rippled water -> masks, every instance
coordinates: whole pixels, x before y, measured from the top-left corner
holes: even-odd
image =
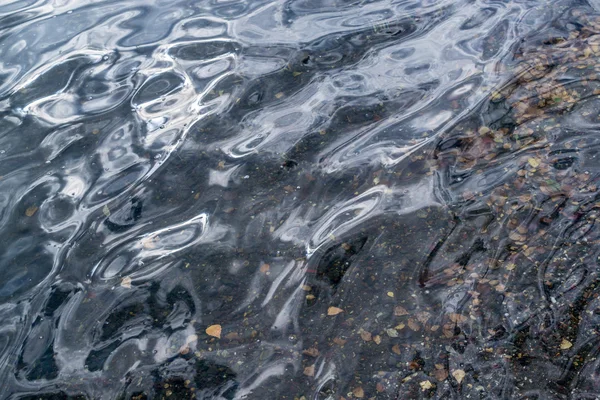
[[[600,74],[600,2],[568,0],[386,0],[376,1],[299,0],[271,1],[19,0],[0,4],[0,390],[2,399],[345,399],[593,399],[600,397],[600,191]]]

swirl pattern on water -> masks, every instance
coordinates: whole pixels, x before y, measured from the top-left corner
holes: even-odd
[[[18,0],[0,5],[0,233],[0,397],[10,399],[149,399],[153,398],[246,399],[438,398],[533,399],[596,398],[600,395],[598,363],[600,325],[598,229],[600,164],[597,138],[600,85],[600,5],[596,1],[482,0],[361,1],[309,0],[263,1]]]

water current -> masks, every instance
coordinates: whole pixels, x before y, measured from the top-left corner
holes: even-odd
[[[600,0],[3,0],[0,6],[0,398],[37,400],[252,399],[326,400],[361,399],[599,399],[600,387]]]

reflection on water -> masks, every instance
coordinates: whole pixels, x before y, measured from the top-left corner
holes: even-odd
[[[266,1],[19,0],[0,4],[0,398],[13,399],[397,399],[420,398],[459,399],[590,399],[600,397],[600,228],[600,159],[600,5],[597,1],[481,0],[362,1],[308,0]]]

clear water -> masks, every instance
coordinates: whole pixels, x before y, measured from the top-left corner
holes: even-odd
[[[358,399],[594,399],[600,397],[600,230],[600,159],[600,4],[596,1],[461,0],[381,1],[294,0],[278,1],[4,0],[0,10],[0,399]]]

